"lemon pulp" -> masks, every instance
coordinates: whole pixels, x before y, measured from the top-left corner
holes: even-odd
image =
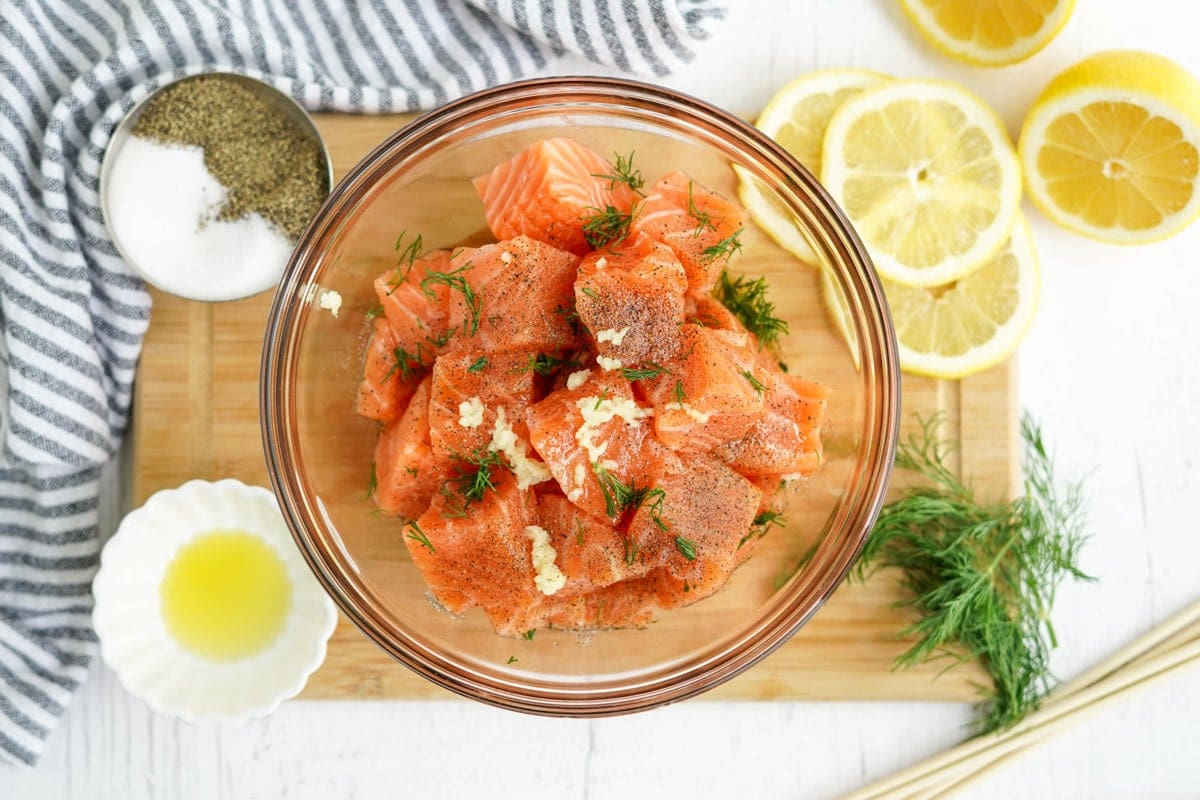
[[[168,566],[160,588],[162,614],[168,631],[182,647],[198,656],[215,661],[231,661],[250,656],[264,649],[281,633],[292,603],[292,587],[284,563],[272,548],[258,537],[239,530],[215,530],[198,537],[180,550]]]

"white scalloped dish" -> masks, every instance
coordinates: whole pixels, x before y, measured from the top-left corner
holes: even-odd
[[[297,551],[271,491],[228,479],[213,483],[197,480],[155,494],[141,507],[128,514],[103,551],[94,586],[94,621],[103,660],[116,672],[126,689],[162,714],[194,721],[235,723],[269,714],[284,700],[297,694],[324,659],[328,640],[336,623],[336,610]]]

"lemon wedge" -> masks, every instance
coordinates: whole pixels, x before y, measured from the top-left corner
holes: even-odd
[[[900,6],[925,39],[948,55],[982,66],[996,66],[1014,63],[1027,59],[1047,45],[1064,27],[1074,9],[1074,0],[899,0]]]
[[[1020,151],[1031,199],[1049,217],[1062,226],[1093,238],[1113,243],[1134,244],[1166,238],[1192,222],[1200,211],[1200,82],[1176,63],[1156,54],[1134,51],[1108,51],[1096,54],[1063,71],[1049,83],[1027,115],[1020,138]]]
[[[1021,200],[1021,173],[1016,153],[999,118],[985,103],[958,84],[935,81],[896,80],[868,89],[846,100],[830,119],[823,145],[822,183],[850,218],[868,248],[880,274],[893,282],[914,286],[935,286],[956,280],[983,266],[1008,240]]]
[[[1018,217],[1009,241],[980,269],[954,283],[936,287],[909,287],[881,280],[896,330],[901,368],[907,372],[945,379],[957,379],[982,371],[1009,357],[1027,332],[1035,314],[1040,294],[1040,271],[1030,231],[1023,217]],[[847,337],[846,312],[832,282],[823,275],[823,298],[836,327]]]
[[[845,100],[867,88],[889,80],[888,76],[870,71],[854,69],[830,69],[807,73],[789,82],[773,96],[757,119],[756,126],[791,153],[816,177],[820,177],[823,141],[828,122],[833,113]],[[771,190],[766,189],[741,168],[735,167],[739,177],[739,198],[754,220],[782,247],[806,263],[817,265],[818,260],[794,216]]]

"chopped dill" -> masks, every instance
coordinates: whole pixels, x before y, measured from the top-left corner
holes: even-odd
[[[584,541],[586,530],[581,519],[576,518],[576,529],[575,534],[576,544],[580,546],[584,545]]]
[[[392,354],[394,363],[383,377],[381,383],[388,380],[399,370],[402,380],[408,380],[418,368],[423,367],[422,353],[423,347],[418,343],[417,353],[413,354],[401,347],[394,348]]]
[[[376,319],[384,314],[384,308],[381,303],[377,303],[368,309],[365,314],[366,320],[372,320]]]
[[[676,536],[674,539],[676,549],[686,560],[695,560],[696,556],[696,547],[694,542],[682,536]]]
[[[407,523],[406,527],[411,528],[412,532],[408,533],[407,537],[418,542],[425,547],[432,553],[436,551],[434,546],[427,536],[418,525],[417,521],[414,520]]]
[[[761,395],[766,389],[765,385],[755,377],[753,373],[748,369],[744,370],[739,373],[743,376],[754,390]]]
[[[418,468],[410,466],[405,466],[404,469],[409,476],[414,478],[419,477],[419,472]]]
[[[393,248],[397,253],[397,264],[392,278],[388,282],[389,287],[393,290],[406,281],[415,261],[421,254],[423,250],[423,242],[421,234],[417,236],[405,246],[404,241],[407,235],[407,229],[398,235]]]
[[[639,366],[622,368],[620,371],[625,378],[630,381],[647,380],[655,379],[665,372],[670,372],[666,368],[661,365],[654,362],[649,362]]]
[[[594,300],[599,300],[600,296],[598,292],[594,289],[590,287],[585,286],[580,289],[581,292]]]
[[[599,410],[603,401],[608,398],[609,392],[609,388],[604,388],[597,396],[595,405],[593,410]]]
[[[445,346],[457,331],[457,326],[455,326],[435,337],[427,336],[426,339],[434,348],[441,348]]]
[[[746,329],[755,335],[761,344],[767,347],[777,347],[779,335],[788,333],[788,322],[775,316],[775,306],[766,296],[767,286],[764,278],[750,279],[745,276],[731,277],[728,270],[723,270],[713,291],[714,297],[742,322]]]
[[[633,566],[636,562],[638,551],[638,544],[630,538],[626,538],[624,545],[624,563],[628,566]]]
[[[510,665],[518,662],[518,658],[515,656],[510,656],[507,661],[506,663]]]
[[[563,368],[576,368],[583,364],[575,357],[559,358],[541,352],[529,355],[527,363],[523,366],[509,371],[514,374],[530,372],[545,376]]]
[[[432,300],[436,295],[429,286],[436,285],[445,285],[450,289],[461,293],[466,304],[469,316],[468,322],[463,325],[463,336],[473,336],[478,330],[481,312],[481,300],[466,280],[465,273],[473,268],[472,262],[468,261],[450,272],[430,272],[421,280],[420,285],[422,292]]]
[[[377,467],[376,462],[372,461],[370,468],[367,492],[363,498],[364,501],[369,500],[373,497],[378,487]]]
[[[1007,502],[985,503],[977,500],[971,487],[954,475],[944,461],[950,447],[936,438],[938,416],[927,420],[897,448],[896,467],[917,473],[927,481],[883,507],[855,571],[860,580],[881,567],[899,568],[908,597],[900,603],[914,609],[920,618],[900,634],[917,637],[915,643],[896,660],[896,667],[906,667],[935,658],[949,658],[951,667],[979,656],[994,685],[985,693],[974,726],[982,733],[1009,728],[1038,706],[1051,687],[1049,656],[1058,641],[1049,617],[1056,591],[1063,579],[1092,580],[1078,566],[1086,519],[1081,484],[1073,482],[1060,490],[1040,430],[1027,414],[1021,421],[1025,468],[1023,496]]]
[[[522,634],[522,638],[529,641],[532,641],[536,632],[536,628],[533,628],[526,631]]]
[[[490,449],[477,449],[470,454],[452,453],[450,458],[468,465],[467,470],[456,466],[456,474],[443,483],[443,494],[447,499],[447,509],[451,512],[451,516],[465,516],[466,510],[472,503],[481,501],[486,491],[497,491],[493,478],[493,467],[508,468],[508,464],[498,452]]]
[[[663,504],[665,500],[665,490],[660,488],[638,487],[634,484],[626,485],[606,468],[597,463],[592,465],[605,501],[605,513],[611,518],[630,510],[636,510],[649,501],[649,511],[652,521],[662,530],[667,530],[667,525],[662,518]]]
[[[489,362],[488,358],[485,356],[481,356],[472,363],[466,370],[469,373],[477,373],[486,368]]]
[[[682,405],[686,400],[686,394],[681,380],[676,380],[674,386],[672,394],[674,402]]]
[[[716,230],[716,224],[709,213],[700,211],[695,205],[693,195],[693,182],[689,180],[688,185],[688,212],[691,217],[697,221],[697,227],[693,233],[693,237],[698,237],[706,230]]]
[[[622,212],[613,206],[609,205],[602,210],[594,208],[588,209],[595,212],[592,216],[584,218],[583,231],[585,240],[589,246],[595,249],[622,242],[629,236],[631,223],[636,213],[636,209],[628,213]]]
[[[786,523],[786,519],[780,512],[773,510],[766,510],[756,515],[752,522],[749,530],[738,543],[739,548],[751,540],[765,536],[771,526],[783,527]]]
[[[727,261],[734,254],[741,251],[742,245],[739,237],[744,229],[740,228],[734,233],[702,251],[700,261],[706,264],[718,258],[723,258]]]
[[[631,151],[627,159],[614,151],[615,162],[612,173],[593,174],[592,177],[609,180],[609,191],[614,190],[617,184],[624,184],[637,194],[645,196],[641,190],[646,184],[640,170],[635,170],[633,164],[635,151]]]

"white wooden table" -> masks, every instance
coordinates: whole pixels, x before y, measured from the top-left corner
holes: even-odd
[[[833,796],[954,744],[970,712],[961,705],[909,703],[719,703],[700,700],[630,718],[587,721],[531,718],[462,702],[290,702],[269,719],[232,730],[196,727],[156,716],[122,690],[111,673],[98,665],[33,772],[0,768],[0,797],[12,800],[305,798],[332,800],[395,797],[742,797],[758,799]],[[1044,269],[1044,294],[1038,319],[1020,354],[1020,398],[1043,424],[1065,475],[1087,475],[1093,535],[1083,559],[1099,584],[1066,586],[1058,600],[1055,619],[1062,643],[1053,660],[1060,675],[1071,676],[1200,594],[1200,301],[1200,224],[1165,243],[1130,250],[1095,244],[1058,230],[1029,208]],[[1200,75],[1200,7],[1171,0],[1112,3],[1082,0],[1067,28],[1049,48],[1022,65],[994,70],[968,67],[937,55],[919,40],[892,0],[742,0],[725,29],[689,71],[667,83],[740,113],[753,112],[786,80],[809,69],[855,65],[901,76],[935,76],[962,81],[996,106],[1014,134],[1035,95],[1053,73],[1096,49],[1128,47],[1161,51]],[[1194,797],[1200,792],[1200,668],[1124,701],[1021,757],[970,789],[971,797],[1021,798]],[[115,525],[119,478],[113,469],[107,483],[107,532]],[[583,62],[563,61],[553,72],[598,72]]]

